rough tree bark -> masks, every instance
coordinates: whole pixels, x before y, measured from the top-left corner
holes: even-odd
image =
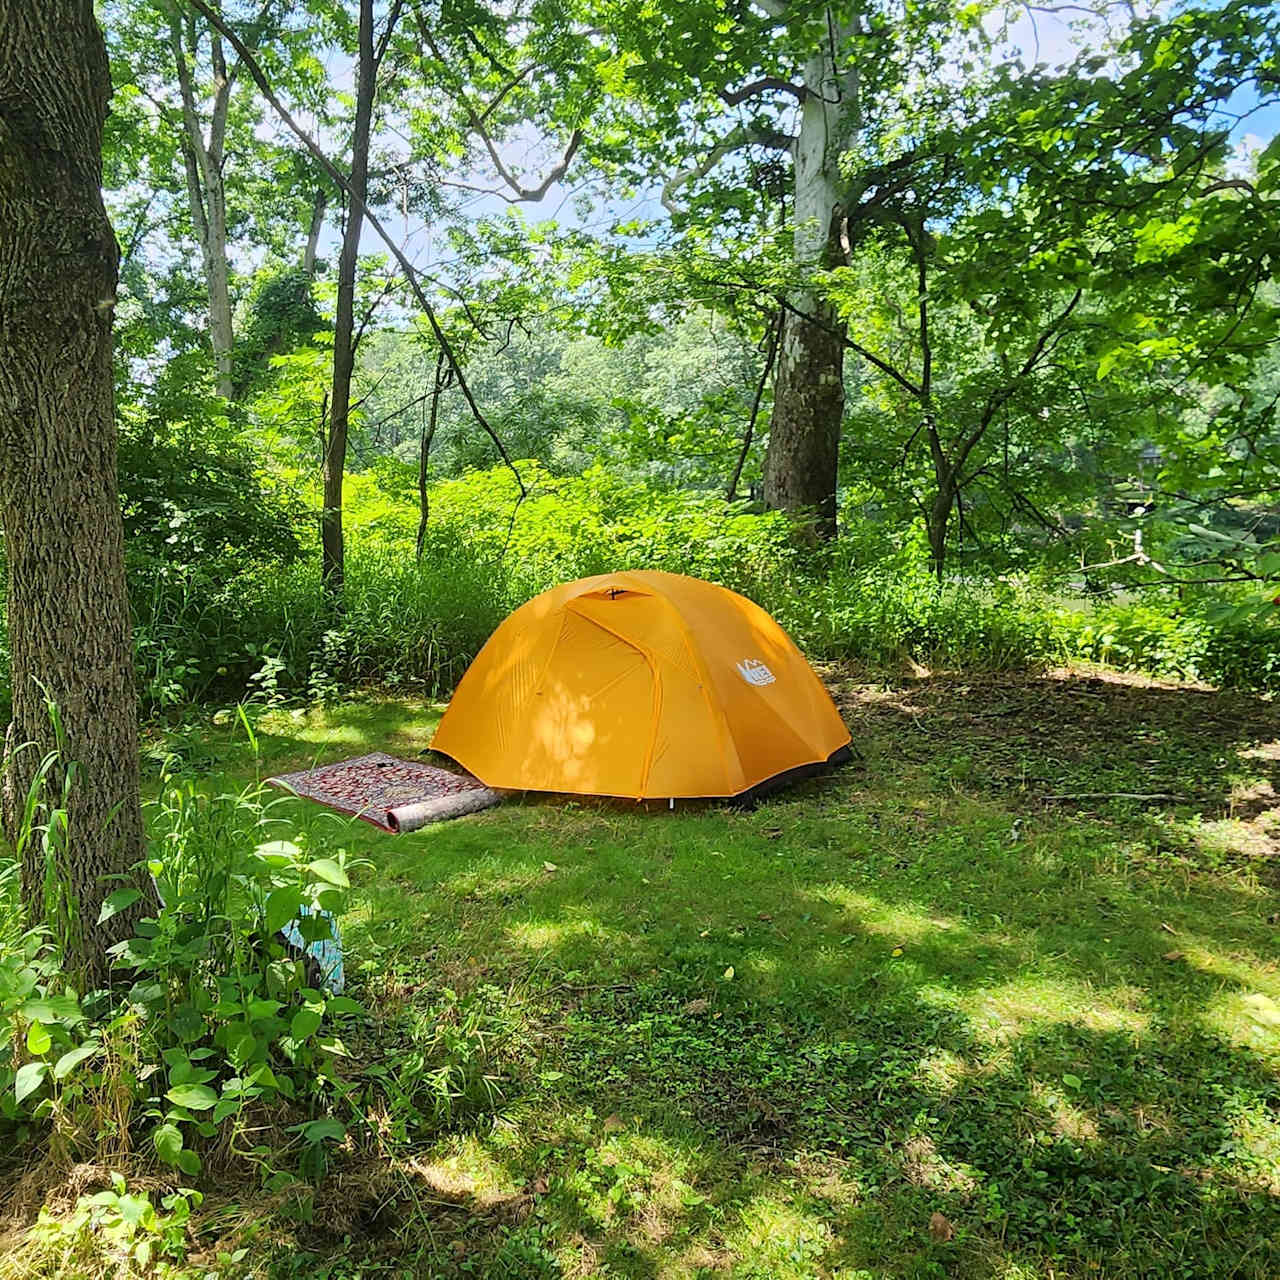
[[[89,0],[0,0],[0,383],[0,498],[8,573],[8,615],[13,683],[13,713],[5,771],[9,827],[42,759],[56,748],[45,695],[59,705],[66,742],[48,789],[57,798],[70,763],[77,765],[68,805],[67,847],[63,867],[76,908],[67,959],[96,983],[106,974],[105,947],[129,933],[129,911],[97,925],[100,904],[143,855],[132,635],[124,573],[121,511],[117,495],[111,328],[119,252],[101,197],[101,138],[110,90],[106,50]],[[34,918],[42,915],[45,864],[33,841],[23,868],[24,900]]]
[[[373,0],[360,0],[356,108],[353,130],[351,167],[348,182],[352,198],[347,201],[347,217],[340,257],[336,308],[330,426],[324,458],[324,502],[321,520],[323,586],[332,599],[342,596],[345,570],[343,527],[343,487],[348,436],[351,385],[355,359],[354,324],[355,285],[368,187],[368,154],[377,72],[373,35]]]
[[[836,533],[836,494],[839,440],[844,405],[843,370],[845,327],[837,315],[810,286],[802,285],[790,294],[779,354],[769,442],[764,465],[764,495],[768,506],[812,519],[811,529],[818,538],[829,539]],[[843,214],[838,159],[852,141],[858,125],[858,77],[854,61],[841,68],[838,58],[857,29],[856,21],[845,24],[828,23],[828,34],[805,65],[800,127],[794,154],[794,261],[803,274],[842,262],[840,235]]]

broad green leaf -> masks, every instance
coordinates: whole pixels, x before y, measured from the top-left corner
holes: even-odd
[[[83,1020],[83,1014],[76,999],[70,996],[47,996],[26,1001],[19,1010],[22,1016],[31,1020],[47,1023],[62,1022],[77,1022]]]
[[[346,874],[338,863],[332,859],[322,858],[313,861],[307,864],[307,870],[319,878],[339,888],[350,888],[349,880]]]
[[[139,901],[142,895],[137,888],[128,887],[117,890],[107,897],[102,903],[98,919],[98,925],[106,922],[122,911]]]
[[[101,1048],[101,1043],[95,1039],[86,1042],[75,1048],[70,1050],[59,1057],[54,1067],[54,1079],[63,1079],[73,1071],[78,1065],[97,1054]]]
[[[45,1025],[39,1022],[32,1022],[28,1028],[26,1039],[26,1045],[29,1052],[36,1056],[43,1056],[50,1048],[52,1044],[52,1038]]]
[[[26,1063],[16,1071],[15,1082],[15,1096],[18,1103],[22,1102],[36,1090],[43,1081],[48,1070],[47,1064],[43,1062]]]
[[[158,1155],[167,1163],[173,1165],[177,1164],[178,1158],[183,1149],[183,1139],[181,1131],[177,1126],[171,1123],[163,1123],[157,1127],[153,1133],[153,1144]]]
[[[255,856],[275,866],[287,866],[292,864],[301,857],[301,851],[299,847],[291,842],[283,840],[264,842],[255,848]]]
[[[346,996],[336,996],[327,1001],[327,1010],[332,1013],[340,1014],[366,1015],[367,1011],[358,1001]]]
[[[268,934],[275,934],[296,916],[302,904],[302,894],[296,886],[287,886],[277,889],[268,895],[265,905],[265,926]]]
[[[318,1030],[323,1020],[322,1014],[314,1009],[306,1008],[298,1011],[293,1017],[290,1028],[290,1034],[293,1039],[301,1041],[306,1039]]]
[[[306,1142],[314,1144],[326,1140],[338,1141],[346,1137],[346,1127],[340,1122],[332,1118],[325,1118],[305,1123],[297,1127],[294,1131],[299,1132]]]
[[[217,1101],[217,1095],[205,1084],[182,1084],[172,1088],[164,1095],[176,1105],[192,1110],[204,1110],[213,1107]]]

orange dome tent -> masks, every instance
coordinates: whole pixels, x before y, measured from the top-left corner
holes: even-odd
[[[631,571],[588,578],[561,585],[528,601],[500,625],[465,674],[434,736],[433,748],[452,757],[490,787],[641,798],[724,797],[742,794],[783,773],[826,763],[847,753],[850,735],[820,680],[788,636],[764,610],[740,595],[699,579],[657,571]]]

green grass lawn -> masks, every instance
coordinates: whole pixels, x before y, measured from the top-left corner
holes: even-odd
[[[369,858],[345,937],[356,991],[375,1014],[348,1062],[353,1081],[379,1071],[394,1084],[368,1121],[373,1138],[340,1152],[320,1185],[286,1196],[232,1184],[207,1200],[206,1255],[247,1247],[244,1263],[284,1276],[1166,1277],[1280,1276],[1280,860],[1280,717],[1267,701],[1090,676],[869,684],[829,671],[862,759],[754,808],[640,806],[538,798],[400,838],[289,800],[278,806],[282,835],[304,824],[314,841]],[[324,709],[266,712],[256,722],[256,754],[239,724],[195,725],[152,742],[153,758],[175,751],[208,789],[239,788],[259,775],[379,749],[409,757],[425,751],[438,709],[374,699]]]

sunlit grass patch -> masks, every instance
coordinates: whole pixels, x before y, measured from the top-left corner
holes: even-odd
[[[778,1193],[761,1192],[756,1195],[724,1225],[723,1232],[726,1245],[742,1260],[735,1269],[742,1277],[806,1280],[822,1271],[821,1261],[832,1242],[832,1227],[817,1212],[805,1211],[795,1199]]]
[[[1202,1015],[1203,1025],[1233,1044],[1249,1049],[1274,1068],[1280,1071],[1280,984],[1272,984],[1270,993],[1258,990],[1223,993],[1209,1003]]]
[[[1133,1006],[1134,991],[1126,987],[1111,993],[1087,983],[1044,974],[1029,973],[1017,975],[997,985],[975,991],[956,1000],[956,1006],[971,1014],[977,1034],[997,1041],[1024,1033],[1030,1027],[1061,1023],[1075,1024],[1099,1031],[1120,1031],[1135,1035],[1150,1027],[1149,1015]]]

